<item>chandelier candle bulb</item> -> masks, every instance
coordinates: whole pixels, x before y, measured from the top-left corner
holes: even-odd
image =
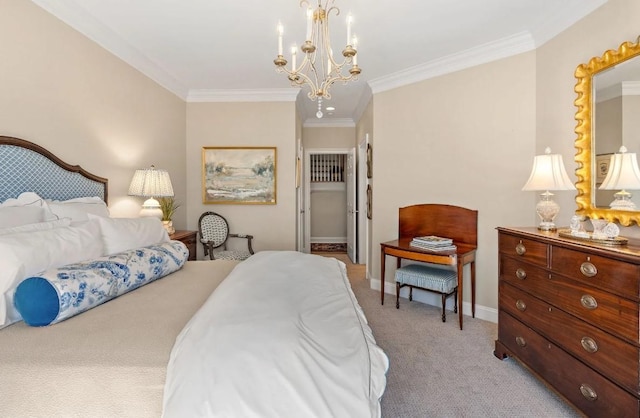
[[[352,41],[351,34],[351,29],[353,18],[354,17],[350,14],[348,14],[347,19],[347,45],[350,45],[351,39]]]
[[[297,46],[295,45],[291,48],[292,60],[292,71],[295,72],[296,70],[296,62]]]
[[[281,23],[279,22],[277,26],[278,38],[278,54],[279,56],[283,55],[283,27]]]
[[[357,51],[358,43],[358,39],[354,34],[352,41],[352,46],[356,52],[353,56],[352,61],[353,66],[357,66]]]
[[[307,18],[307,26],[306,39],[304,40],[310,41],[311,39],[312,27],[313,9],[309,7],[306,12]]]

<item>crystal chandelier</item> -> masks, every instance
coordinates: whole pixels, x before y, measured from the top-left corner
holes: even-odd
[[[341,81],[345,84],[349,81],[356,80],[361,71],[357,64],[357,38],[351,34],[352,16],[347,16],[346,22],[347,26],[346,45],[342,52],[343,59],[340,64],[335,60],[330,42],[329,17],[331,13],[340,14],[340,10],[333,5],[334,0],[326,0],[323,7],[322,0],[318,0],[317,8],[313,8],[306,0],[301,0],[300,7],[306,6],[306,37],[304,42],[299,48],[303,55],[301,64],[297,66],[297,58],[298,48],[295,44],[291,49],[291,69],[285,68],[288,62],[283,55],[283,27],[280,22],[277,27],[278,37],[278,55],[274,62],[277,72],[283,72],[287,73],[292,86],[301,87],[306,84],[310,89],[307,95],[312,100],[318,100],[318,111],[315,115],[319,118],[323,117],[322,108],[322,99],[331,99],[330,88],[337,81]]]

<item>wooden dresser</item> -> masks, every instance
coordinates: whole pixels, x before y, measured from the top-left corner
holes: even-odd
[[[627,246],[608,246],[559,237],[557,233],[539,231],[535,228],[498,228],[499,240],[499,322],[494,354],[501,359],[510,356],[518,360],[539,378],[547,383],[576,408],[590,417],[640,417],[640,360],[639,325],[640,241],[630,240]]]

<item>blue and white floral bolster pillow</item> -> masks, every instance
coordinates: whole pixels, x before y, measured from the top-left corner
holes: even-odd
[[[45,326],[65,320],[157,279],[165,276],[181,268],[188,257],[188,248],[180,241],[170,241],[164,243],[127,251],[112,255],[48,270],[36,277],[27,278],[17,287],[14,297],[14,304],[25,322],[32,326]]]

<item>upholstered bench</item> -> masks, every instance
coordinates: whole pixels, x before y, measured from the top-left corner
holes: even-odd
[[[457,274],[456,270],[447,267],[430,265],[416,264],[410,264],[396,270],[395,276],[396,286],[396,308],[399,309],[399,301],[400,289],[405,286],[409,286],[410,290],[409,295],[409,301],[412,301],[412,297],[413,287],[441,294],[442,304],[442,321],[446,323],[445,303],[447,297],[454,295],[455,304],[454,310],[457,314]]]

